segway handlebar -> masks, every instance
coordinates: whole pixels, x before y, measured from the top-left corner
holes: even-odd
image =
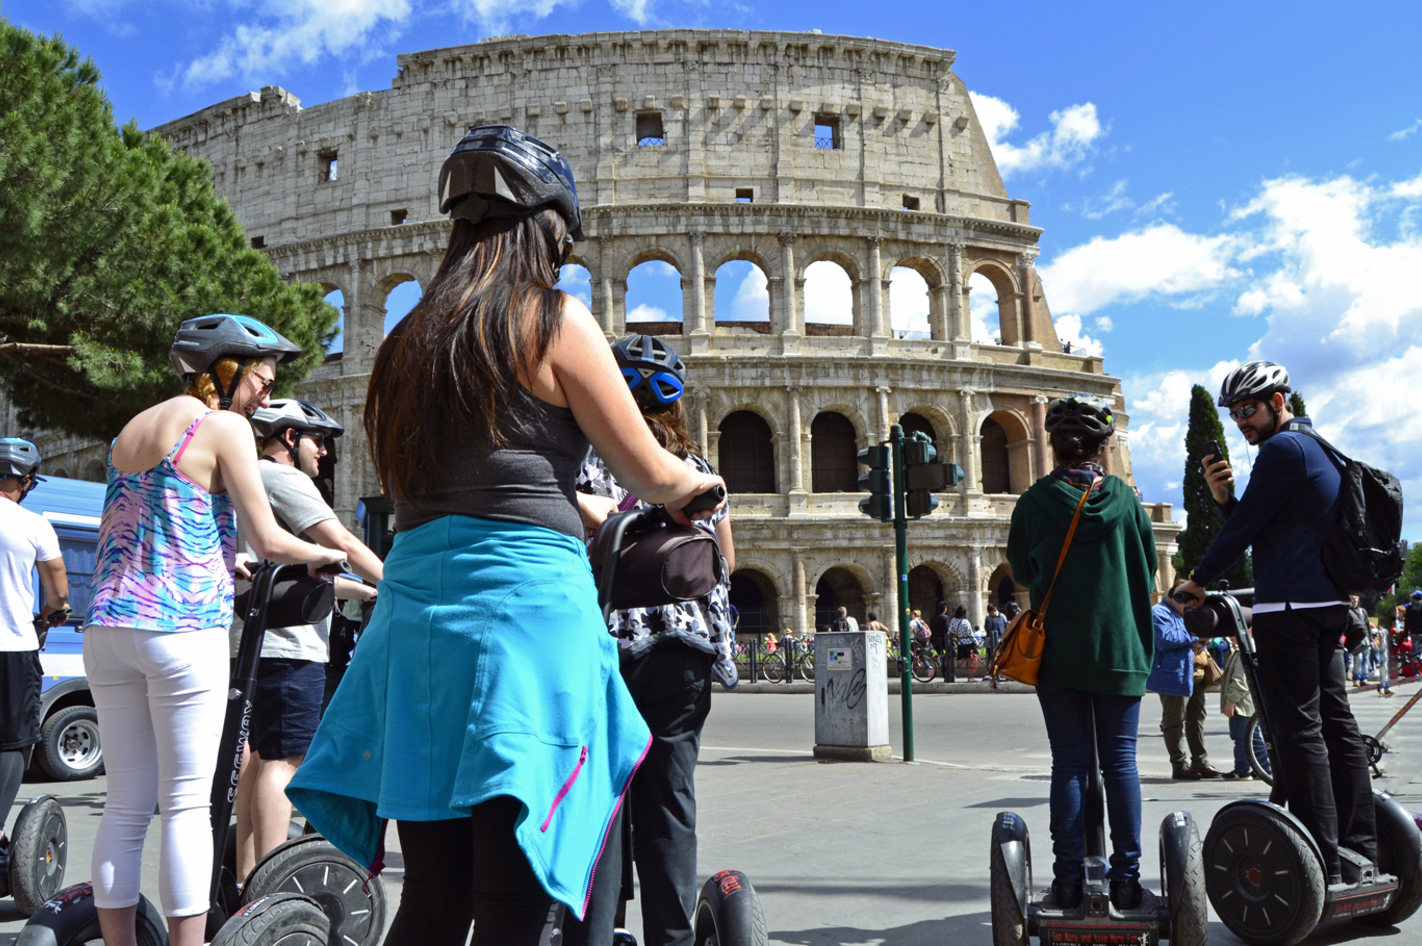
[[[681,510],[689,516],[695,513],[715,509],[726,497],[726,489],[721,486],[716,486],[696,496]]]

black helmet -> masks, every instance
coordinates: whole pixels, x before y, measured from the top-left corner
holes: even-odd
[[[292,398],[272,400],[269,406],[255,411],[250,419],[258,438],[264,440],[290,429],[320,434],[324,437],[340,437],[344,431],[344,427],[308,401]]]
[[[560,153],[542,141],[509,125],[485,125],[472,128],[453,149],[441,168],[439,180],[439,211],[476,224],[485,218],[526,216],[545,208],[555,209],[563,218],[573,241],[584,241],[579,206],[572,169]]]
[[[275,357],[279,364],[292,360],[301,354],[300,348],[258,320],[245,315],[213,314],[187,320],[182,323],[170,349],[170,360],[183,382],[189,383],[223,357],[247,358]],[[213,377],[222,409],[228,408],[243,374],[239,368],[228,391],[223,392],[220,379]]]
[[[1092,437],[1103,438],[1114,432],[1114,419],[1109,402],[1101,397],[1080,393],[1053,400],[1047,407],[1045,426],[1049,433],[1060,431],[1067,433],[1080,432]]]
[[[1244,400],[1266,400],[1276,392],[1287,394],[1291,392],[1289,374],[1283,366],[1267,361],[1252,361],[1241,365],[1224,378],[1218,400],[1218,406],[1227,407]]]
[[[658,338],[648,335],[635,335],[618,340],[612,344],[615,359],[634,396],[641,405],[653,409],[674,403],[683,395],[685,384],[685,368],[676,351]]]

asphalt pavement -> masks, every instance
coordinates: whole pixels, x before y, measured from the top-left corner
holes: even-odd
[[[893,760],[871,764],[814,760],[814,696],[800,693],[723,693],[718,689],[704,734],[697,780],[701,875],[732,866],[747,873],[762,898],[773,943],[902,946],[990,943],[987,849],[990,824],[998,810],[1022,813],[1033,834],[1038,887],[1049,881],[1048,792],[1049,753],[1036,699],[1031,693],[997,692],[980,685],[914,697],[916,763],[903,763],[899,696],[888,697]],[[1139,761],[1144,792],[1144,882],[1158,889],[1160,868],[1154,835],[1165,815],[1182,808],[1193,813],[1203,834],[1216,810],[1233,799],[1265,794],[1262,782],[1174,781],[1159,733],[1160,701],[1148,695],[1143,704]],[[60,797],[70,824],[68,882],[87,880],[93,839],[103,804],[105,778],[75,783],[25,783],[11,819],[26,799],[45,791]],[[1422,713],[1419,707],[1390,732],[1379,786],[1396,794],[1407,808],[1422,809]],[[1399,929],[1374,930],[1344,921],[1323,926],[1306,942],[1325,945],[1382,936],[1390,946],[1422,944],[1421,915]],[[1418,688],[1414,684],[1388,700],[1368,691],[1351,696],[1363,731],[1376,733]],[[1210,695],[1206,737],[1213,764],[1228,769],[1233,751],[1216,696]],[[142,889],[156,903],[160,828],[155,818],[144,853]],[[391,865],[383,875],[393,917],[403,872],[394,830],[390,831]],[[10,946],[23,923],[8,900],[0,901],[0,946]],[[1238,943],[1221,924],[1211,923],[1212,943]],[[640,934],[635,903],[630,926]]]

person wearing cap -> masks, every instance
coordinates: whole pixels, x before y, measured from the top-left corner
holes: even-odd
[[[1118,909],[1134,909],[1145,897],[1140,882],[1142,799],[1136,761],[1140,708],[1153,660],[1152,594],[1157,561],[1151,520],[1128,483],[1104,470],[1102,461],[1115,425],[1110,403],[1101,398],[1079,393],[1048,404],[1045,425],[1057,467],[1022,494],[1013,511],[1006,553],[1015,583],[1028,589],[1032,608],[1041,610],[1049,588],[1053,589],[1045,617],[1046,638],[1036,692],[1043,714],[1051,752],[1050,817],[1054,864],[1050,897],[1057,907],[1071,909],[1081,902],[1085,852],[1084,787],[1088,778],[1092,720],[1104,784],[1112,850],[1109,863],[1110,899]],[[1078,507],[1082,512],[1055,586],[1052,581]]]
[[[41,615],[51,626],[63,623],[69,616],[67,575],[56,532],[47,519],[20,506],[37,481],[41,458],[36,445],[20,438],[0,438],[0,830],[8,818],[34,747],[41,739],[41,685],[40,644],[33,615],[35,602],[31,575],[37,570],[44,595]],[[0,874],[9,868],[10,840],[0,831]]]
[[[1327,572],[1319,543],[1304,522],[1326,536],[1339,522],[1342,466],[1311,434],[1312,420],[1293,416],[1289,406],[1290,378],[1283,365],[1253,360],[1226,375],[1219,398],[1245,439],[1259,450],[1242,498],[1230,493],[1233,476],[1227,460],[1204,458],[1206,481],[1225,523],[1181,590],[1204,602],[1204,587],[1219,578],[1251,547],[1254,576],[1253,632],[1258,652],[1258,697],[1265,703],[1274,745],[1287,779],[1276,780],[1274,790],[1317,841],[1329,884],[1342,882],[1340,845],[1377,863],[1377,834],[1367,753],[1349,703],[1340,642],[1348,630],[1348,597]]]
[[[584,917],[597,856],[615,830],[629,784],[652,738],[618,669],[618,650],[598,606],[574,484],[591,445],[622,487],[688,526],[687,504],[724,483],[662,448],[648,428],[596,320],[582,303],[556,289],[560,269],[583,234],[572,169],[555,149],[513,127],[477,126],[459,142],[439,173],[439,208],[455,218],[444,259],[421,300],[382,344],[373,363],[364,426],[376,474],[394,506],[396,533],[372,617],[287,794],[322,835],[375,873],[381,868],[386,819],[396,820],[405,870],[400,904],[385,946],[531,946],[549,942],[566,914]],[[610,921],[587,934],[599,946],[613,941]]]
[[[306,753],[320,718],[327,673],[331,616],[318,623],[268,628],[260,654],[249,736],[250,755],[242,765],[235,806],[237,827],[236,878],[240,883],[263,856],[287,840],[292,806],[284,790]],[[354,573],[372,584],[382,579],[382,561],[342,524],[316,487],[319,461],[328,454],[328,443],[345,432],[342,426],[311,403],[293,398],[276,400],[252,413],[251,424],[261,444],[260,470],[263,486],[279,525],[296,536],[345,554]],[[335,591],[337,600],[375,600],[375,587],[337,576]],[[235,658],[241,630],[241,619],[233,623],[232,654]]]
[[[345,554],[297,539],[278,526],[263,489],[247,415],[267,404],[278,364],[297,356],[299,348],[259,321],[243,315],[217,314],[184,321],[169,354],[187,390],[138,414],[120,432],[110,448],[106,491],[83,643],[84,667],[96,708],[107,773],[107,792],[92,854],[93,892],[104,940],[111,946],[133,945],[144,839],[157,808],[164,838],[157,880],[171,946],[199,946],[204,939],[213,849],[209,802],[226,701],[229,672],[226,641],[233,614],[237,522],[254,550],[269,560],[321,568],[344,560]]]

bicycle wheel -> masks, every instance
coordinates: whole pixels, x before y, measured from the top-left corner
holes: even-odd
[[[1246,731],[1246,748],[1252,771],[1260,779],[1269,785],[1273,785],[1272,764],[1270,756],[1273,750],[1269,735],[1262,716],[1257,713],[1251,718]]]
[[[807,648],[801,655],[797,663],[796,668],[799,678],[806,682],[813,682],[815,678],[814,669],[814,654],[812,649]]]
[[[932,661],[920,650],[913,653],[911,668],[911,672],[914,679],[919,682],[924,683],[931,681],[935,675],[935,671]]]
[[[759,662],[759,669],[762,676],[768,681],[774,683],[784,682],[786,678],[785,658],[777,653],[762,658]]]

